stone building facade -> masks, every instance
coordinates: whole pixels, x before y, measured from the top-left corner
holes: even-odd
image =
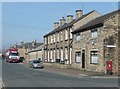
[[[118,10],[99,17],[91,21],[77,29],[72,32],[74,36],[73,42],[73,46],[72,65],[73,68],[76,68],[89,71],[102,72],[106,73],[107,71],[107,61],[112,61],[112,72],[117,74],[118,72],[118,47],[118,29],[119,31],[118,23],[118,19],[120,14],[120,10]]]
[[[58,22],[56,22],[54,24],[54,30],[45,35],[44,36],[44,59],[48,61],[46,62],[55,62],[63,64],[72,64],[72,57],[73,43],[72,45],[73,41],[73,36],[71,32],[80,27],[81,26],[82,26],[92,20],[102,15],[100,14],[96,11],[95,10],[83,15],[83,11],[81,10],[76,10],[76,17],[77,18],[73,19],[73,15],[68,15],[67,18],[67,22],[66,24],[66,19],[64,18],[60,19],[60,25],[60,27]]]
[[[24,57],[26,61],[27,61],[29,57],[28,58],[27,52],[40,46],[44,44],[42,43],[35,42],[37,41],[35,40],[31,42],[22,42],[18,44],[16,44],[11,47],[16,48],[17,48],[19,53],[20,58],[21,57]]]
[[[41,60],[42,62],[43,58],[43,52],[44,54],[43,49],[44,45],[42,45],[38,47],[27,52],[28,58],[29,60],[27,61],[36,60]]]

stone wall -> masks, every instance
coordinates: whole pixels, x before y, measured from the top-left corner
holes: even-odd
[[[26,52],[25,48],[18,48],[18,49],[20,56],[20,57],[24,57],[25,59],[25,52]]]
[[[120,77],[120,29],[119,27],[118,36],[118,71]]]
[[[36,60],[36,57],[37,53],[35,52],[30,52],[32,53],[28,53],[28,54],[30,58],[30,60]]]
[[[71,55],[70,54],[70,45],[72,48],[73,44],[72,46],[72,40],[70,40],[70,28],[72,28],[74,30],[79,27],[94,19],[100,16],[100,14],[98,12],[94,11],[92,13],[85,17],[73,24],[73,26],[67,28],[62,30],[63,34],[63,41],[60,40],[62,39],[58,39],[61,41],[57,42],[57,40],[58,35],[57,34],[59,33],[59,38],[62,38],[60,36],[61,30],[60,32],[53,33],[55,34],[56,42],[54,43],[49,44],[47,45],[47,49],[48,49],[47,52],[49,51],[48,50],[51,50],[55,49],[56,53],[55,55],[55,59],[57,59],[57,49],[59,49],[59,51],[62,47],[63,51],[63,59],[67,61],[65,61],[66,64],[70,64],[70,61],[69,60]],[[65,59],[65,47],[69,48],[68,49],[68,60]],[[68,30],[68,40],[65,40],[65,30]],[[52,35],[49,35],[49,39],[50,37]],[[52,57],[54,55],[53,53]],[[50,43],[50,38],[49,41]],[[61,53],[60,56],[61,58]],[[45,54],[47,55],[49,54]]]
[[[118,42],[117,37],[118,33],[117,35],[118,31],[118,14],[116,15],[115,13],[115,15],[111,17],[106,20],[105,21],[102,27],[96,27],[98,32],[98,37],[96,39],[92,39],[91,29],[86,30],[88,31],[81,32],[81,40],[78,42],[77,43],[75,39],[74,38],[73,45],[73,53],[72,57],[73,61],[71,62],[73,62],[72,66],[79,69],[82,69],[82,62],[78,63],[75,62],[75,52],[85,50],[86,55],[85,56],[85,70],[90,71],[102,72],[106,72],[106,60],[104,55],[105,47],[108,46],[104,44],[104,39],[111,37],[109,36],[114,36],[114,41],[115,39],[114,45],[116,45],[116,47],[113,51],[114,55],[112,59],[113,61],[113,71],[114,73],[118,72],[118,58],[117,60],[118,54],[118,44],[117,46]],[[91,64],[90,61],[90,51],[92,51],[93,50],[98,50],[98,64]],[[94,45],[91,43],[94,42]]]
[[[106,43],[106,45],[114,45],[117,47],[113,48],[106,48],[110,51],[112,52],[110,53],[111,55],[110,54],[107,58],[106,56],[106,60],[112,60],[112,65],[113,65],[112,69],[113,73],[118,74],[118,44],[119,46],[118,41],[118,29],[119,31],[118,26],[118,20],[119,22],[118,17],[120,13],[118,15],[118,13],[114,15],[106,20],[104,24],[104,33],[103,31],[104,34],[102,35],[106,35],[105,36],[108,40]]]
[[[106,45],[113,45],[117,47],[106,47],[105,50],[105,57],[106,61],[112,61],[112,72],[116,74],[118,74],[118,39],[117,41],[118,37],[118,34],[114,34],[113,36],[110,36],[107,38],[105,40]]]
[[[82,50],[85,50],[85,70],[90,71],[96,71],[94,72],[98,71],[96,72],[104,71],[104,65],[103,54],[102,56],[103,52],[103,43],[100,37],[100,34],[102,27],[96,29],[98,29],[98,38],[94,39],[92,39],[91,31],[90,30],[83,32],[81,32],[81,40],[78,42],[77,43],[74,38],[74,41],[73,46],[74,44],[73,48],[74,46],[73,50],[73,54],[72,56],[74,60],[73,63],[73,67],[75,67],[79,69],[82,69],[82,58],[80,63],[76,63],[75,60],[75,54],[78,50],[79,51],[82,53]],[[98,51],[99,57],[98,55],[99,61],[98,59],[98,64],[93,64],[91,63],[91,59],[90,52],[93,51]],[[94,41],[95,43],[94,45],[92,44]]]
[[[81,26],[82,26],[88,22],[102,15],[96,11],[93,11],[93,12],[81,20],[80,20],[75,23],[74,24],[74,29],[76,29],[80,27]]]

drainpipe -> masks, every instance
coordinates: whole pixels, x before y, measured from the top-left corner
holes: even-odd
[[[69,45],[68,48],[69,46],[69,65],[71,65],[70,62],[70,51],[71,45],[73,42],[73,35],[70,43],[70,27],[69,29],[69,43],[68,41]],[[72,64],[72,59],[71,62]],[[72,27],[71,26],[71,28],[72,28]],[[73,51],[73,48],[72,49]],[[71,52],[71,54],[72,54],[72,53]],[[72,58],[72,57],[71,56],[71,58]]]
[[[107,71],[106,68],[107,70],[106,66],[106,62],[105,53],[105,45],[103,45],[103,51],[104,59],[103,57],[104,61],[104,66],[105,70],[104,72],[106,75]]]
[[[68,28],[68,54],[69,66],[70,64],[70,45],[71,47],[70,40],[70,28]]]

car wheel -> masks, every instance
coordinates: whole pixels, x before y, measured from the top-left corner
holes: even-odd
[[[42,65],[41,69],[45,68],[43,67]]]

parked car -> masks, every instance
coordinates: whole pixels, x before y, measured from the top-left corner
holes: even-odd
[[[39,68],[43,69],[44,67],[42,64],[42,62],[38,60],[32,60],[30,63],[30,68]]]
[[[22,62],[26,59],[24,57],[20,57],[19,60],[19,62]]]

